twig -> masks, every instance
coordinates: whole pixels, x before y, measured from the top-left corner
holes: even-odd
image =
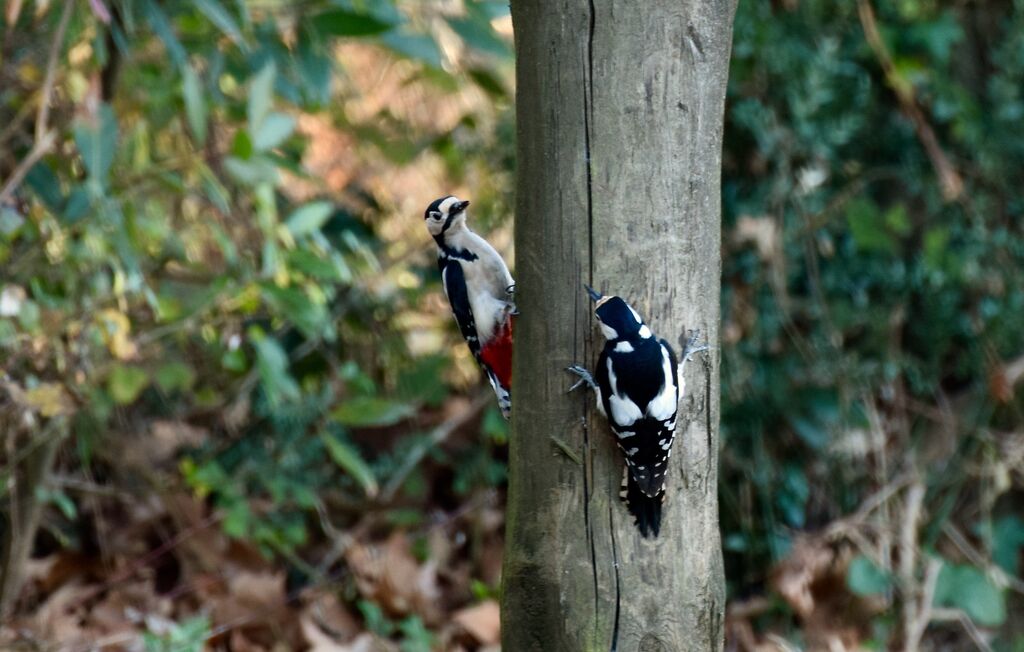
[[[859,15],[865,36],[881,67],[888,83],[896,95],[902,109],[912,122],[919,140],[926,151],[939,178],[943,196],[946,201],[953,201],[961,196],[963,189],[963,181],[943,151],[931,126],[928,122],[914,95],[912,85],[901,77],[880,34],[874,12],[869,0],[858,0]]]
[[[44,135],[47,130],[50,111],[50,101],[55,83],[57,63],[74,4],[74,0],[66,0],[63,12],[60,19],[55,38],[51,46],[40,102],[39,111],[37,115],[35,134],[35,139],[38,143],[43,140]]]
[[[953,608],[943,608],[941,609],[933,609],[931,621],[936,622],[958,622],[964,629],[979,650],[983,652],[993,652],[992,648],[984,639],[981,633],[973,622],[962,610]]]
[[[390,502],[410,474],[424,457],[430,449],[442,443],[457,429],[479,414],[491,399],[490,392],[482,392],[473,401],[467,409],[453,416],[435,428],[426,442],[416,448],[408,455],[394,475],[390,479],[378,498],[378,502],[385,503]]]
[[[550,434],[549,438],[565,456],[578,465],[583,467],[583,463],[579,456],[572,450],[566,442]]]
[[[7,202],[32,168],[52,147],[57,137],[56,131],[48,131],[41,140],[37,140],[28,154],[17,166],[0,191],[0,205]]]
[[[925,490],[924,484],[916,477],[909,487],[906,495],[902,527],[900,533],[899,581],[903,615],[904,637],[904,652],[915,652],[918,648],[915,633],[919,626],[919,618],[924,607],[919,604],[920,596],[915,595],[917,554],[917,532]]]
[[[925,572],[925,577],[919,597],[917,613],[912,623],[905,623],[905,633],[904,650],[918,650],[924,634],[932,618],[932,605],[938,577],[943,565],[942,559],[935,557],[929,557]]]
[[[58,133],[48,129],[51,99],[55,82],[57,63],[74,4],[73,0],[67,0],[49,53],[45,78],[40,97],[35,129],[34,143],[28,154],[17,166],[0,191],[0,204],[6,203],[31,169],[53,146]]]

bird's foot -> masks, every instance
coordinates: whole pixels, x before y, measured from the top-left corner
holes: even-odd
[[[505,288],[506,300],[507,304],[506,313],[511,316],[518,316],[520,313],[514,301],[515,289],[515,283],[512,283]]]
[[[684,364],[698,353],[710,350],[710,348],[706,343],[700,344],[700,329],[689,331],[689,337],[684,346],[682,363]]]
[[[580,365],[572,365],[566,368],[567,371],[576,375],[580,378],[566,393],[570,393],[585,384],[592,389],[597,390],[597,385],[591,373],[585,368]]]

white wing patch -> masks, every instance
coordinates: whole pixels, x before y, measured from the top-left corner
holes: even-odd
[[[611,412],[610,416],[615,425],[619,427],[628,427],[643,416],[638,406],[627,397],[621,396],[617,390],[617,381],[612,360],[609,356],[607,363],[611,393],[609,397],[609,405]]]
[[[675,371],[672,367],[668,353],[661,345],[662,363],[662,371],[664,383],[658,394],[647,406],[647,415],[661,421],[666,421],[674,416],[677,410],[678,404],[675,381]]]
[[[614,351],[621,353],[630,353],[634,351],[634,347],[626,340],[620,342],[615,346]]]

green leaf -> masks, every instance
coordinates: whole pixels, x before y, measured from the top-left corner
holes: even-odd
[[[354,37],[370,36],[383,33],[390,29],[393,25],[366,14],[338,9],[320,14],[313,17],[311,23],[314,29],[324,35]]]
[[[199,77],[195,70],[192,66],[184,66],[183,71],[183,82],[182,89],[187,117],[190,129],[200,145],[205,144],[207,133],[207,109]]]
[[[983,572],[973,566],[944,564],[937,580],[934,601],[935,606],[950,606],[960,608],[976,623],[983,626],[996,627],[1002,625],[1006,619],[1006,608],[1004,592],[992,584]]]
[[[323,304],[313,300],[304,292],[296,288],[282,288],[270,283],[266,283],[261,286],[263,299],[274,311],[277,315],[292,322],[308,337],[312,338],[321,336],[330,338],[332,334],[328,311]]]
[[[862,555],[858,555],[851,560],[847,573],[847,585],[853,593],[863,596],[876,595],[884,593],[889,589],[891,582],[889,576],[869,559]]]
[[[163,43],[172,62],[177,68],[182,69],[187,65],[187,56],[185,50],[176,36],[168,19],[162,10],[154,0],[144,0],[143,5],[146,18],[154,32]]]
[[[195,0],[196,7],[213,23],[238,46],[244,46],[244,38],[234,18],[218,0]]]
[[[333,212],[334,208],[330,202],[321,201],[307,203],[295,210],[287,219],[285,225],[292,235],[297,237],[310,234],[321,229]]]
[[[369,497],[374,497],[378,492],[378,483],[371,469],[355,448],[343,442],[328,432],[321,432],[321,437],[327,449],[332,460],[343,470],[355,479]]]
[[[142,369],[119,364],[114,366],[107,380],[107,389],[112,399],[121,406],[133,403],[149,382],[148,374]]]
[[[884,218],[879,212],[874,203],[866,199],[857,199],[850,202],[846,214],[851,234],[858,248],[864,251],[892,254],[896,253],[897,243],[887,229]]]
[[[259,125],[253,137],[253,146],[258,151],[270,149],[277,146],[292,134],[297,123],[293,116],[278,112],[270,112]]]
[[[993,525],[993,550],[992,554],[993,560],[1004,570],[1012,575],[1018,575],[1021,549],[1024,544],[1024,521],[1013,514],[1002,518]]]
[[[160,367],[155,373],[154,378],[157,385],[165,392],[170,392],[176,390],[187,390],[192,387],[196,376],[195,371],[188,365],[179,361],[172,361]]]
[[[501,411],[492,406],[485,411],[481,426],[481,431],[488,436],[497,444],[504,444],[508,442],[509,424],[501,415]]]
[[[481,68],[475,68],[468,71],[470,76],[476,84],[488,94],[494,98],[507,98],[509,94],[503,82],[491,71]]]
[[[512,55],[512,49],[510,44],[495,32],[484,16],[472,15],[465,17],[458,17],[446,19],[449,25],[463,40],[468,46],[481,52],[504,58]]]
[[[287,400],[294,400],[300,397],[300,388],[289,372],[289,362],[287,356],[276,340],[254,331],[252,338],[257,355],[257,366],[263,387],[271,404],[276,406]]]
[[[885,223],[891,231],[901,236],[905,236],[909,234],[912,228],[911,223],[907,214],[905,205],[901,204],[896,204],[886,211],[885,216]]]
[[[248,160],[243,160],[229,155],[224,161],[225,169],[240,183],[251,186],[255,186],[265,183],[276,185],[280,177],[277,167],[270,161],[263,157],[259,157]]]
[[[343,403],[331,413],[332,418],[340,424],[352,427],[367,427],[392,425],[410,416],[414,411],[412,406],[405,403],[383,398],[366,396],[352,398]]]
[[[79,119],[74,128],[74,135],[77,146],[91,178],[105,187],[110,168],[113,163],[118,136],[118,127],[114,113],[110,106],[106,104],[101,104],[98,109],[95,120]]]
[[[272,60],[265,65],[257,75],[251,81],[248,94],[247,114],[250,134],[255,134],[270,110],[272,103],[274,83],[276,75],[276,67]]]
[[[289,267],[306,275],[315,278],[332,282],[344,281],[346,277],[343,270],[338,267],[335,260],[328,260],[307,249],[295,249],[288,252],[287,261]]]
[[[418,61],[436,69],[441,69],[443,65],[441,50],[434,38],[427,34],[410,32],[403,29],[388,31],[379,38],[379,42],[396,53],[410,59]]]
[[[945,258],[950,237],[950,233],[947,227],[934,227],[929,229],[924,233],[923,244],[923,258],[926,265],[934,270],[938,270],[942,269]]]

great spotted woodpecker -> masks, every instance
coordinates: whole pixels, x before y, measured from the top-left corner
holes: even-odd
[[[566,369],[581,378],[569,391],[585,383],[596,391],[598,410],[607,417],[626,462],[621,494],[643,537],[657,536],[660,530],[665,480],[675,434],[678,400],[682,390],[682,370],[670,345],[664,339],[657,339],[636,311],[618,296],[603,296],[586,285],[587,292],[595,303],[595,313],[607,341],[599,357],[595,378],[583,367],[574,365]],[[707,346],[698,346],[695,334],[687,344],[683,363]]]
[[[424,216],[427,228],[437,244],[439,265],[444,289],[462,336],[485,373],[496,395],[503,417],[509,419],[511,404],[510,396],[512,363],[513,317],[516,313],[513,299],[514,281],[503,259],[489,243],[469,229],[466,224],[466,209],[469,203],[451,195],[434,200],[427,208]]]

